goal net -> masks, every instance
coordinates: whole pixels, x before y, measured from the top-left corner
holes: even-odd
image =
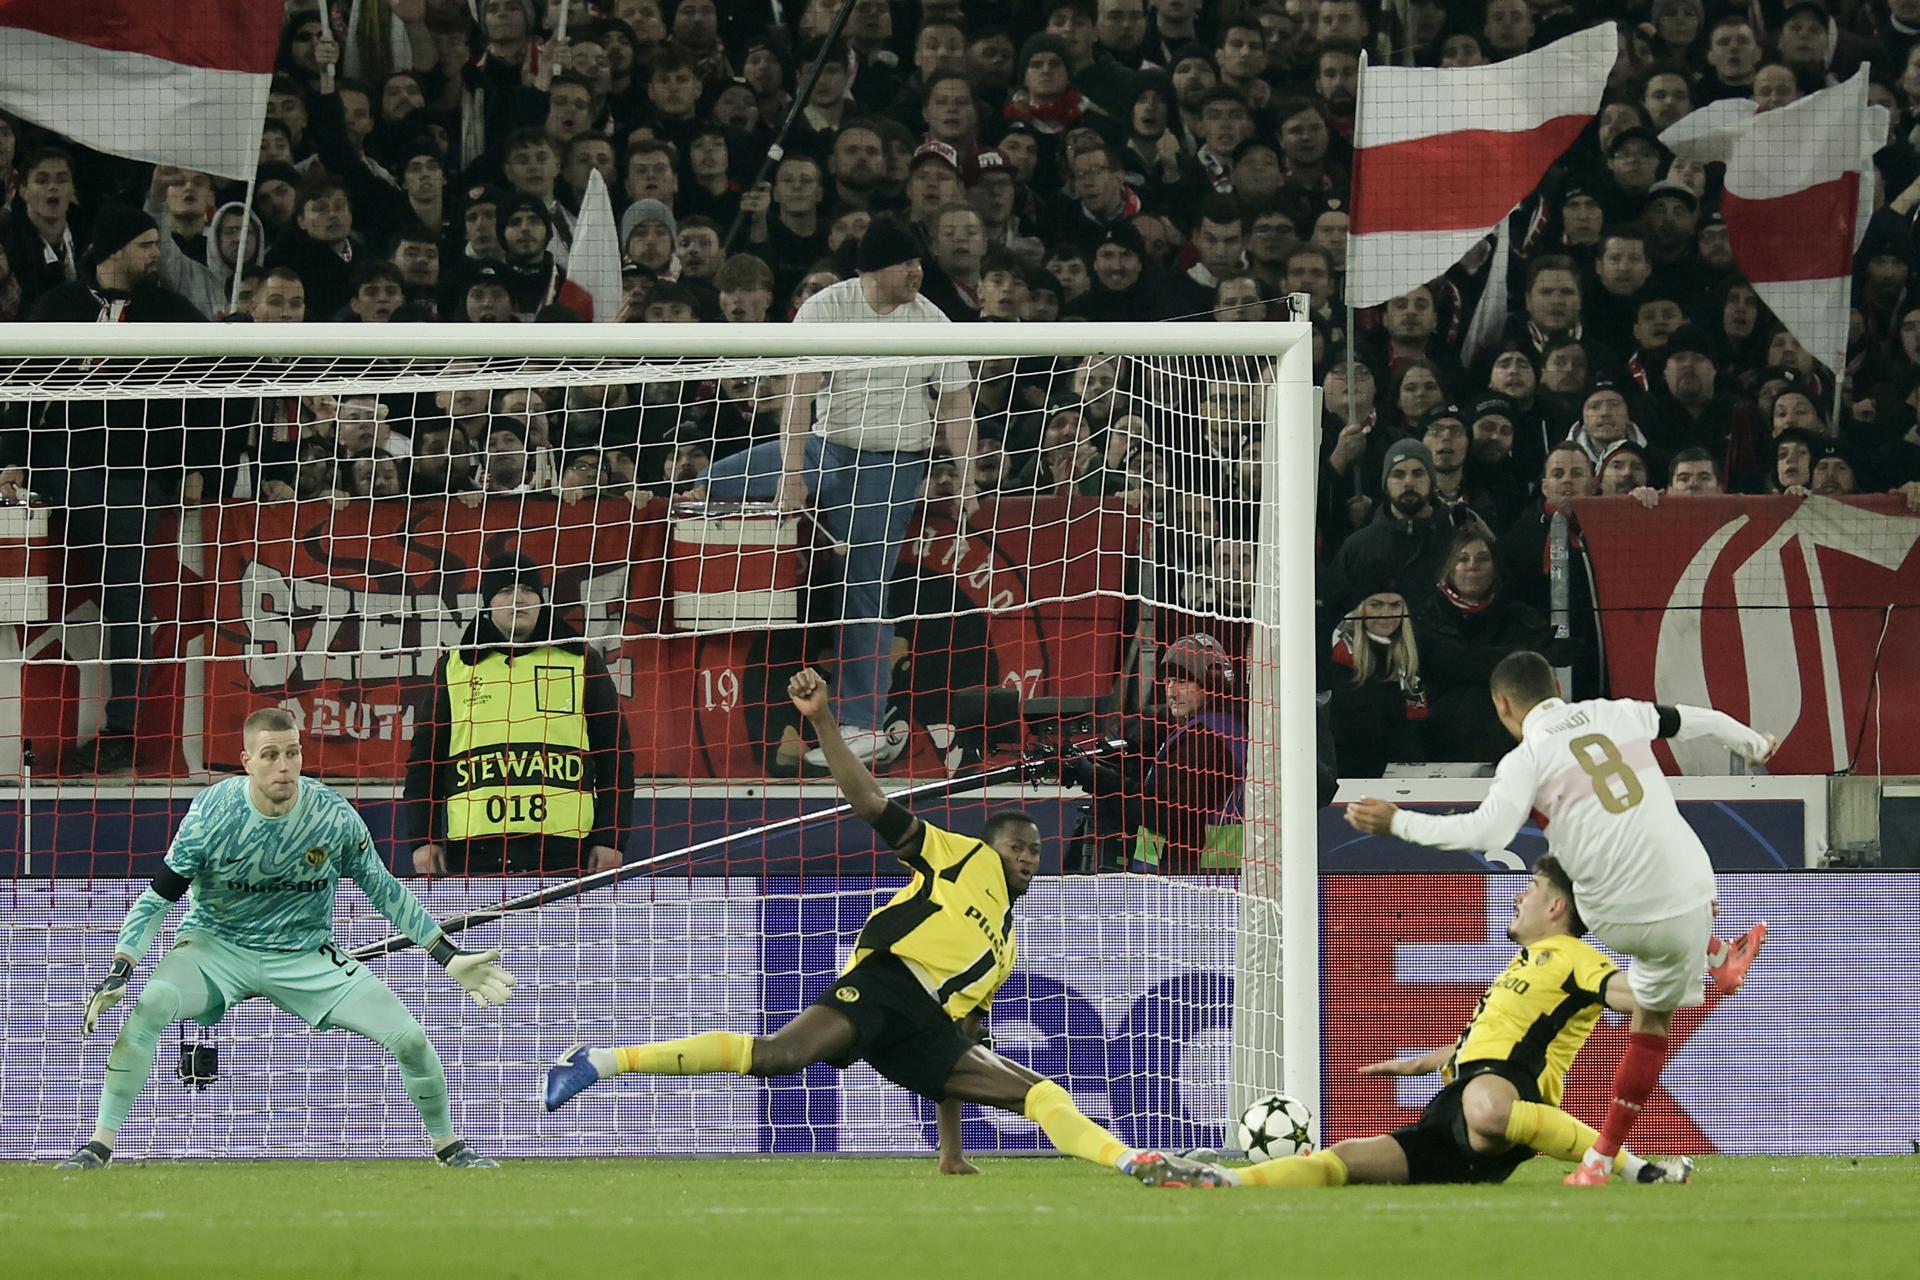
[[[11,342],[0,406],[31,448],[27,503],[2,507],[0,771],[24,779],[0,975],[1,1158],[63,1155],[86,1135],[121,1007],[83,1041],[78,1010],[193,797],[240,766],[241,722],[254,709],[285,707],[301,727],[306,769],[355,801],[387,863],[467,947],[500,947],[520,986],[505,1010],[480,1011],[343,881],[336,933],[422,1020],[448,1069],[456,1126],[481,1149],[516,1155],[925,1151],[936,1143],[933,1108],[859,1066],[770,1080],[625,1078],[550,1116],[535,1101],[544,1066],[573,1043],[632,1044],[717,1028],[769,1034],[831,984],[867,915],[906,880],[875,834],[846,811],[785,688],[808,665],[827,676],[843,729],[869,733],[881,783],[924,820],[970,835],[998,808],[1025,809],[1044,834],[1042,874],[1017,909],[1018,968],[991,1006],[996,1047],[1068,1087],[1087,1113],[1137,1146],[1210,1146],[1258,1092],[1318,1098],[1311,541],[1317,417],[1305,324],[1044,326],[448,326],[189,329],[67,325]],[[257,998],[207,1032],[182,1023],[121,1134],[128,1155],[418,1155],[421,1125],[386,1054],[351,1035],[316,1033]],[[968,1108],[965,1141],[976,1151],[1044,1149],[1028,1121]],[[180,1044],[217,1049],[218,1079],[196,1090],[176,1077]],[[808,499],[781,502],[782,449],[799,413],[794,460]],[[185,914],[178,908],[133,980],[137,993]]]

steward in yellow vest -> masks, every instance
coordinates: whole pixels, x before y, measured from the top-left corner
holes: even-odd
[[[603,659],[548,606],[538,568],[525,555],[496,556],[481,576],[482,610],[456,650],[442,656],[429,717],[415,728],[405,788],[406,814],[416,872],[569,872],[618,866],[625,832],[631,827],[631,759],[618,696]]]

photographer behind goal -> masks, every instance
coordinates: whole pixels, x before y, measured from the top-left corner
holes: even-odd
[[[1232,659],[1213,636],[1195,632],[1178,640],[1159,655],[1163,702],[1126,731],[1127,750],[1100,756],[1066,756],[1057,763],[1061,783],[1079,786],[1090,798],[1066,858],[1066,870],[1088,872],[1131,868],[1181,874],[1237,864],[1241,838],[1247,733],[1243,711],[1244,694]]]

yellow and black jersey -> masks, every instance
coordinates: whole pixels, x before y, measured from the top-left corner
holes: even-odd
[[[1483,1060],[1511,1063],[1537,1078],[1542,1101],[1557,1106],[1563,1096],[1565,1075],[1596,1024],[1604,1004],[1606,985],[1619,972],[1614,963],[1591,945],[1564,933],[1521,948],[1504,973],[1486,990],[1442,1074],[1451,1082],[1465,1065]]]
[[[896,854],[914,874],[910,882],[866,920],[842,974],[878,952],[899,958],[953,1019],[985,1007],[1011,972],[1016,959],[1013,907],[1000,854],[979,838],[956,835],[922,822],[917,845],[896,849]]]

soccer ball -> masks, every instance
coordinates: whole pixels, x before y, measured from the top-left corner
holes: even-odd
[[[1254,1160],[1269,1160],[1311,1151],[1310,1124],[1311,1110],[1298,1099],[1286,1094],[1275,1094],[1260,1099],[1249,1106],[1243,1114],[1236,1129],[1237,1144]]]

